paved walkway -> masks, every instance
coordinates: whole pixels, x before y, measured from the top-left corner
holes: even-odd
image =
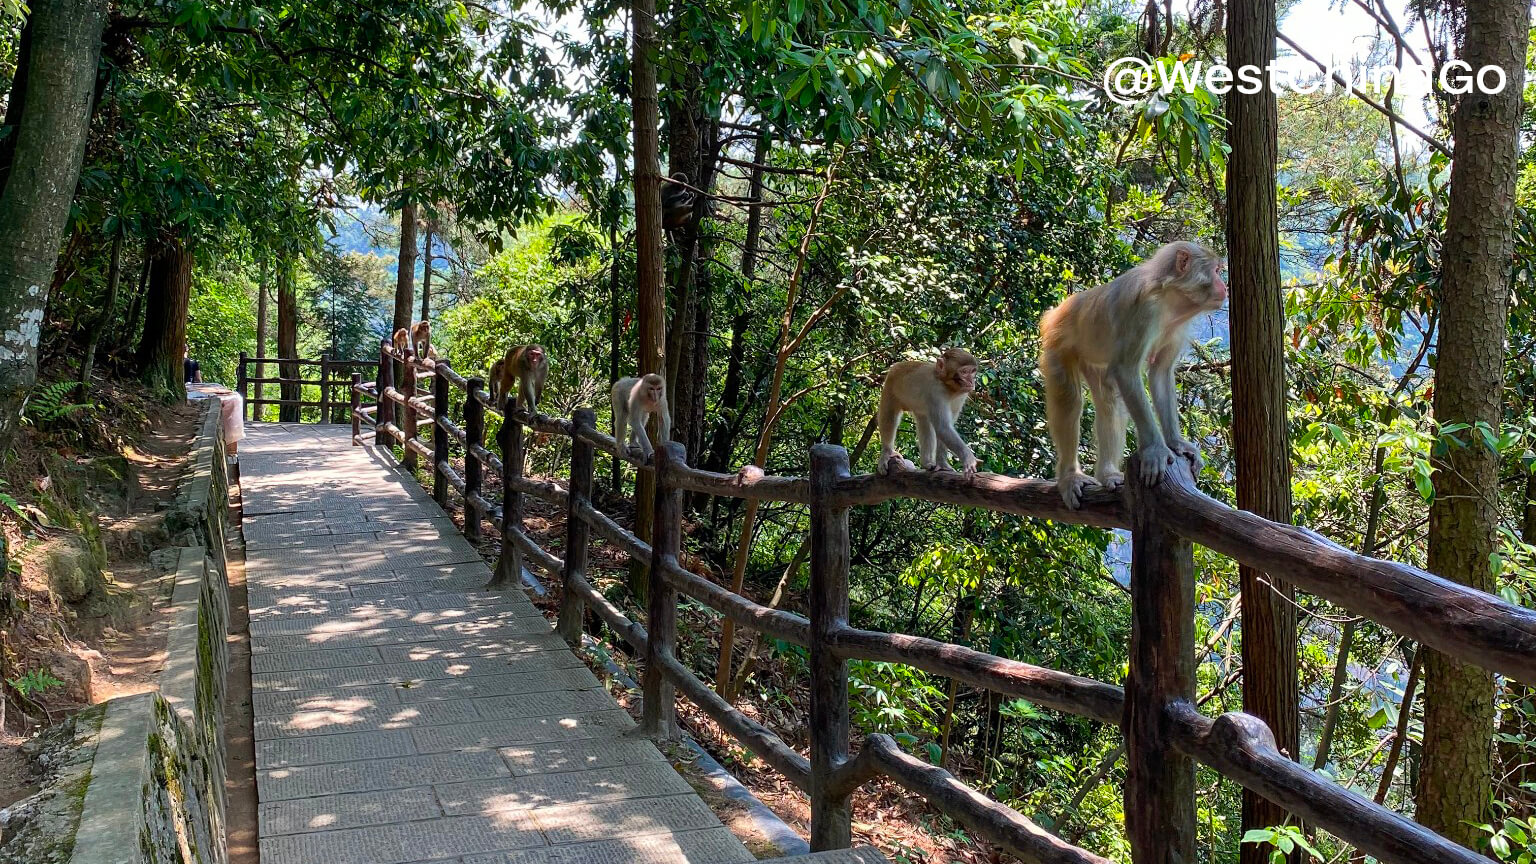
[[[249,424],[240,455],[245,514],[261,857],[263,864],[405,864],[428,861],[467,864],[733,864],[754,860],[631,721],[519,590],[484,592],[490,570],[427,495],[369,447],[351,447],[345,426]]]

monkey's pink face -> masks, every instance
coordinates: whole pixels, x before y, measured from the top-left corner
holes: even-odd
[[[1226,261],[1218,261],[1211,264],[1211,277],[1210,294],[1206,306],[1212,310],[1218,309],[1227,301],[1229,290],[1225,278]]]
[[[646,399],[650,405],[654,406],[658,405],[663,401],[664,395],[664,385],[648,385],[646,388]]]
[[[530,367],[538,367],[544,363],[544,353],[539,348],[529,349],[528,356]]]
[[[955,378],[962,388],[964,392],[973,392],[975,388],[977,370],[976,366],[967,364],[959,367],[955,373]]]

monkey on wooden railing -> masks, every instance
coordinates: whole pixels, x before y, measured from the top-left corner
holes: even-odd
[[[1177,455],[1189,459],[1196,470],[1202,465],[1198,447],[1180,433],[1173,372],[1175,363],[1186,347],[1188,326],[1197,315],[1221,308],[1229,291],[1221,273],[1225,263],[1202,245],[1182,240],[1164,245],[1147,260],[1108,283],[1071,296],[1042,317],[1040,366],[1045,382],[1048,425],[1056,452],[1056,481],[1063,500],[1070,508],[1079,508],[1082,493],[1090,487],[1118,488],[1125,481],[1120,466],[1125,446],[1126,410],[1136,425],[1141,480],[1154,486]],[[1085,383],[1095,405],[1097,461],[1092,479],[1081,472],[1078,455]],[[1151,401],[1143,384],[1143,369],[1150,385]]]
[[[935,361],[902,361],[892,365],[885,374],[877,415],[879,433],[882,446],[878,472],[886,475],[893,463],[908,469],[917,467],[896,452],[895,439],[904,413],[911,413],[916,426],[920,461],[927,470],[952,470],[949,459],[951,453],[961,458],[964,473],[969,475],[977,472],[977,458],[955,429],[955,423],[975,385],[977,362],[973,355],[961,348],[949,348]]]
[[[614,424],[614,436],[620,452],[628,452],[631,447],[638,447],[642,458],[648,462],[652,457],[653,447],[645,428],[651,414],[657,415],[659,440],[665,442],[671,439],[671,419],[665,391],[665,379],[660,375],[651,373],[643,376],[622,378],[613,385],[610,395]]]
[[[536,413],[541,400],[548,369],[547,355],[542,346],[535,344],[515,346],[492,365],[489,375],[490,395],[494,403],[499,407],[506,395],[511,394],[514,382],[518,387],[518,397],[522,406],[532,413]]]

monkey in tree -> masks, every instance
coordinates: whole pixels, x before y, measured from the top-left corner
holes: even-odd
[[[1195,316],[1221,308],[1229,291],[1222,274],[1225,262],[1199,243],[1180,241],[1163,245],[1150,258],[1110,282],[1072,296],[1042,317],[1040,366],[1045,382],[1048,425],[1056,452],[1056,480],[1064,503],[1076,510],[1084,490],[1095,485],[1113,490],[1125,481],[1120,466],[1125,446],[1126,410],[1136,427],[1140,475],[1143,482],[1155,486],[1176,456],[1187,457],[1197,469],[1202,464],[1198,447],[1180,433],[1173,374],[1174,366],[1187,344],[1187,328]],[[1095,405],[1097,458],[1093,479],[1081,472],[1078,457],[1085,383]],[[1151,389],[1151,401],[1142,380],[1144,369]]]
[[[904,413],[912,414],[916,427],[920,462],[928,470],[951,470],[949,453],[961,457],[964,474],[976,474],[978,459],[957,433],[955,423],[975,385],[977,362],[973,355],[961,348],[949,348],[935,361],[903,361],[893,364],[886,372],[881,392],[877,420],[882,449],[878,471],[883,474],[888,473],[893,462],[909,469],[917,467],[897,453],[895,439]]]
[[[663,219],[663,228],[671,232],[686,226],[693,213],[696,196],[692,190],[676,183],[665,183],[660,193]],[[671,178],[684,184],[689,182],[689,176],[683,172],[675,172]]]
[[[663,442],[671,439],[671,419],[665,391],[665,380],[660,374],[651,373],[640,377],[625,377],[614,383],[610,394],[614,423],[614,435],[620,450],[626,452],[637,445],[643,459],[648,461],[652,458],[653,447],[645,428],[651,414],[657,415],[659,440]]]
[[[546,353],[540,345],[531,344],[517,346],[507,351],[503,358],[492,365],[490,374],[491,396],[497,406],[512,391],[513,383],[517,383],[519,403],[531,413],[537,413],[548,371],[548,362]]]

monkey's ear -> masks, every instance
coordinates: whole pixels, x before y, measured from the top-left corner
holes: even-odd
[[[1175,271],[1177,275],[1182,276],[1186,275],[1188,271],[1192,256],[1188,249],[1181,248],[1176,251],[1175,266]]]

